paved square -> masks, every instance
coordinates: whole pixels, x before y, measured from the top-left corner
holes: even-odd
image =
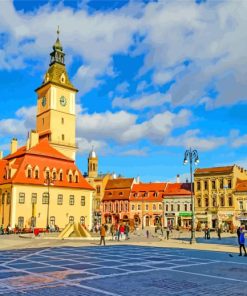
[[[118,246],[95,247],[65,247],[4,251],[0,251],[0,295],[12,296],[21,295],[39,296],[60,295],[72,296],[121,295],[146,295],[150,296],[171,295],[199,295],[247,296],[247,257],[238,257],[235,253],[234,257],[230,257],[228,253],[179,249],[117,245]]]

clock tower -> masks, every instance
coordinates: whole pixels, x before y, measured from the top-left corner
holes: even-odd
[[[78,90],[73,86],[69,79],[66,69],[64,61],[65,54],[59,39],[59,29],[56,34],[58,34],[56,42],[53,46],[53,50],[50,55],[50,61],[49,68],[44,77],[42,85],[36,89],[37,97],[38,95],[37,104],[37,111],[36,128],[40,139],[47,138],[52,146],[66,156],[74,160],[77,148],[75,139],[76,137],[75,133],[76,127],[75,100],[75,96]]]

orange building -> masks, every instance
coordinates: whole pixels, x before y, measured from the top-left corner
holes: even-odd
[[[129,200],[130,200],[130,219],[134,221],[135,227],[144,227],[149,226],[162,225],[163,223],[162,219],[163,215],[163,199],[165,191],[166,185],[168,183],[142,183],[138,184],[133,185]]]
[[[102,219],[103,223],[113,224],[121,222],[130,222],[129,211],[129,199],[131,190],[134,183],[134,178],[118,178],[116,179],[108,180],[106,185],[104,194],[102,202],[102,211],[103,215]]]

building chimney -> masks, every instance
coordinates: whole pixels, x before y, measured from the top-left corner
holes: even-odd
[[[139,184],[140,182],[140,177],[138,175],[136,178],[136,184]]]
[[[18,142],[16,138],[13,138],[11,141],[11,147],[10,151],[11,149],[11,154],[15,153],[17,150],[18,146]]]
[[[4,158],[3,157],[3,151],[0,151],[0,159]]]
[[[180,175],[178,173],[176,177],[176,182],[179,183],[180,183]]]
[[[39,140],[39,134],[34,130],[32,130],[30,134],[29,146],[29,150],[30,149],[36,145],[38,144]]]

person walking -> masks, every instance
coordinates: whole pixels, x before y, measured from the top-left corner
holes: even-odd
[[[106,230],[104,225],[102,223],[102,226],[100,228],[100,245],[101,245],[103,241],[104,245],[105,247],[105,242]]]
[[[128,240],[129,238],[129,226],[127,223],[125,226],[125,237],[126,235],[125,239]]]
[[[170,229],[170,227],[168,226],[166,231],[166,235],[167,241],[169,239]]]
[[[112,237],[112,242],[114,240],[115,234],[115,227],[112,223],[110,230]]]
[[[242,256],[242,248],[245,254],[244,256],[247,256],[247,254],[245,246],[245,232],[243,227],[240,227],[239,234],[239,248],[240,252],[239,256]]]
[[[221,239],[221,228],[219,226],[217,230],[218,238],[220,241]]]

